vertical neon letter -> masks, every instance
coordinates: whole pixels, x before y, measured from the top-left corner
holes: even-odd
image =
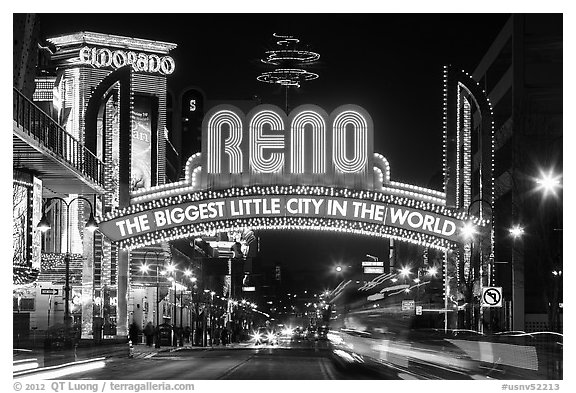
[[[268,110],[264,110],[255,114],[250,121],[249,130],[249,159],[252,170],[257,173],[273,173],[280,172],[284,164],[284,152],[274,152],[270,153],[268,158],[264,157],[264,152],[266,149],[283,150],[285,146],[284,134],[278,135],[264,134],[263,129],[265,124],[270,124],[270,131],[284,131],[284,126],[282,118],[276,113]]]
[[[326,126],[323,118],[318,113],[310,111],[304,111],[295,116],[292,122],[291,129],[291,147],[290,151],[291,163],[291,173],[305,173],[305,126],[309,124],[312,128],[313,137],[312,142],[312,172],[315,174],[321,174],[326,172]]]
[[[227,110],[223,110],[214,114],[210,119],[207,129],[207,172],[218,174],[222,172],[222,153],[221,149],[222,135],[222,129],[223,125],[227,124],[229,128],[229,135],[224,141],[224,152],[229,158],[229,165],[230,173],[241,173],[243,169],[242,153],[240,149],[240,145],[242,140],[242,123],[240,118],[233,112]]]
[[[353,111],[344,111],[335,118],[333,125],[333,159],[336,170],[341,173],[358,173],[363,171],[367,164],[368,125],[365,118],[357,112]],[[346,125],[353,125],[353,135],[354,147],[352,157],[347,157],[346,152]]]

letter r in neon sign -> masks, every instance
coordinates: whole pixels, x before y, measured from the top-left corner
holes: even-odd
[[[243,173],[243,156],[240,147],[242,140],[242,121],[233,111],[224,110],[216,113],[209,121],[207,132],[207,148],[210,153],[208,154],[207,169],[207,173],[217,174],[222,173],[222,159],[223,153],[227,155],[229,159],[229,173]],[[224,147],[222,150],[223,128],[226,125],[228,129],[228,136],[224,141]]]

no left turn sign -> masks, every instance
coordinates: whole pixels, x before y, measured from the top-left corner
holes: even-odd
[[[482,287],[482,307],[502,307],[502,287]]]

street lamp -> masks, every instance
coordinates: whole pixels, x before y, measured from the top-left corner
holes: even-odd
[[[189,337],[189,340],[192,345],[194,345],[193,337],[194,329],[194,294],[195,296],[194,286],[197,281],[196,277],[191,276],[192,272],[188,270],[184,273],[189,279],[192,284],[190,288],[190,302],[188,307],[187,305],[188,311],[188,312],[190,332],[192,335],[192,337]],[[190,272],[189,274],[186,272]]]
[[[160,301],[159,296],[159,274],[160,276],[159,267],[160,265],[157,262],[154,264],[156,268],[156,302],[155,300],[156,308],[156,323],[157,335],[155,344],[155,348],[160,348],[159,318],[159,305]],[[151,250],[147,250],[144,255],[143,259],[144,263],[140,266],[140,270],[142,273],[146,273],[149,271],[149,267],[146,263],[146,258],[149,253],[152,253],[156,255],[156,261],[160,259],[161,252]],[[162,268],[164,265],[165,260],[162,260]],[[169,257],[169,255],[166,251],[165,255]]]
[[[180,339],[181,337],[180,345],[183,345],[183,338],[182,334],[183,330],[183,293],[186,286],[177,282],[176,278],[176,274],[179,272],[183,274],[185,278],[189,279],[193,283],[197,281],[196,277],[192,277],[192,271],[188,269],[184,270],[184,271],[177,268],[177,265],[173,264],[169,264],[166,268],[166,272],[171,276],[167,279],[172,282],[172,286],[174,291],[174,297],[173,320],[173,328],[175,332],[177,320],[177,292],[179,284],[180,286]],[[176,342],[177,338],[176,333],[174,336],[174,343],[175,347],[177,344]]]
[[[435,277],[438,272],[438,269],[434,266],[430,266],[427,270],[427,275],[432,276],[430,277]]]
[[[214,314],[213,316],[214,311],[213,302],[215,293],[214,291],[210,291],[211,298],[210,309],[210,333],[211,347],[214,343]]]
[[[173,345],[177,347],[177,337],[175,333],[176,325],[177,302],[177,292],[176,281],[174,277],[168,277],[168,279],[172,284],[174,295],[173,300],[174,298],[173,317],[173,323],[172,328],[174,333],[173,338]]]
[[[550,193],[556,194],[556,189],[561,187],[561,183],[560,180],[562,176],[560,175],[556,175],[551,169],[547,174],[541,170],[540,177],[535,180],[538,185],[538,189],[543,190],[545,196]]]
[[[474,261],[474,239],[476,234],[478,233],[477,226],[470,222],[467,222],[462,229],[462,234],[464,238],[470,240],[470,268],[469,273],[471,273],[470,278],[470,285],[468,285],[469,297],[471,308],[471,312],[472,322],[476,325],[474,302],[474,284],[478,281],[480,293],[481,295],[482,287],[485,285],[489,286],[491,282],[492,267],[489,263],[486,283],[483,282],[484,272],[484,258],[482,245],[483,235],[482,231],[479,233],[480,237],[478,247],[478,251],[479,259],[478,266],[475,266]],[[472,208],[477,202],[479,205],[479,218],[483,220],[482,205],[486,204],[492,213],[493,209],[492,205],[488,200],[481,198],[477,198],[470,202],[467,209],[467,215],[470,216]],[[476,327],[478,331],[483,332],[484,326],[484,310],[480,301],[479,305],[478,316],[478,325]]]
[[[424,267],[424,266],[417,269],[417,277],[413,280],[417,285],[417,299],[419,299],[420,286],[430,283],[433,278],[437,276],[438,270],[435,266],[430,266]],[[425,279],[428,278],[428,281]]]
[[[463,237],[467,240],[473,239],[474,236],[477,232],[475,226],[475,225],[470,222],[466,222],[462,228],[461,231]]]
[[[400,270],[400,277],[401,275],[404,279],[405,282],[407,280],[405,280],[411,273],[411,269],[409,267],[405,266],[402,266]]]
[[[513,238],[514,239],[516,239],[520,237],[524,234],[524,228],[519,225],[516,225],[509,229],[509,232]]]
[[[60,197],[52,197],[48,199],[44,205],[43,214],[41,219],[36,228],[44,232],[52,228],[46,214],[46,208],[50,202],[56,199],[66,206],[66,218],[67,240],[67,248],[64,260],[65,262],[65,286],[64,290],[65,298],[64,323],[66,339],[69,339],[68,335],[71,324],[71,320],[69,304],[70,298],[70,257],[71,241],[70,220],[70,205],[77,200],[84,200],[89,204],[90,210],[90,214],[85,226],[85,228],[92,232],[98,228],[98,224],[94,218],[93,211],[93,207],[91,201],[82,196],[78,196],[68,201]]]
[[[524,233],[524,228],[519,225],[516,225],[509,229],[509,232],[513,240],[512,244],[511,261],[511,270],[512,292],[512,313],[511,311],[512,323],[509,322],[510,330],[516,330],[517,326],[514,326],[514,321],[518,321],[516,320],[519,319],[514,317],[515,311],[518,305],[521,300],[517,298],[518,294],[516,289],[515,266],[515,260],[516,240],[521,239]]]
[[[467,254],[468,249],[464,248],[464,281],[466,290],[464,304],[469,306],[464,311],[464,320],[465,328],[471,328],[474,324],[473,320],[474,318],[474,307],[473,302],[474,296],[473,292],[475,279],[474,275],[475,271],[473,263],[474,237],[477,232],[474,224],[470,222],[466,222],[462,228],[461,233],[464,239],[469,242],[469,254]],[[466,257],[469,257],[467,271],[466,273]],[[467,312],[468,308],[470,312]],[[469,206],[468,210],[470,210]]]
[[[562,279],[561,275],[562,259],[562,235],[557,239],[558,233],[554,234],[553,232],[562,231],[562,193],[557,191],[562,188],[562,174],[555,173],[554,168],[547,171],[541,169],[539,178],[534,179],[538,186],[536,189],[542,192],[542,203],[547,206],[546,214],[540,213],[538,223],[533,228],[539,235],[540,240],[539,244],[542,255],[546,255],[546,260],[539,263],[547,267],[539,272],[543,274],[545,270],[552,269],[552,282],[553,288],[552,299],[549,303],[549,316],[550,330],[560,332],[560,307],[559,296],[562,296]],[[549,198],[548,194],[553,194],[553,199]]]
[[[213,335],[213,301],[215,293],[216,292],[209,290],[211,289],[204,289],[204,293],[207,294],[205,295],[210,294],[211,298],[210,302],[210,306],[208,310],[210,315],[206,318],[205,316],[205,321],[209,323],[210,327],[210,343],[211,347],[213,343],[214,342]],[[242,305],[246,304],[246,300],[244,298],[242,301]],[[205,325],[204,333],[207,334],[207,330]]]

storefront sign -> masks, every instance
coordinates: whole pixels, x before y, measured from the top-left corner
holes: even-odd
[[[384,262],[382,261],[363,261],[362,264],[363,267],[380,267],[384,266]]]
[[[364,267],[363,270],[364,274],[383,274],[384,272],[384,267]]]
[[[175,63],[171,56],[159,56],[155,54],[149,54],[141,52],[137,52],[120,50],[113,50],[106,48],[100,48],[85,46],[80,50],[79,57],[81,63],[90,65],[97,68],[108,68],[117,69],[127,65],[132,65],[133,70],[139,72],[159,73],[163,75],[168,75],[173,73],[175,69]]]
[[[403,311],[415,310],[415,301],[413,300],[402,300],[401,309]]]

